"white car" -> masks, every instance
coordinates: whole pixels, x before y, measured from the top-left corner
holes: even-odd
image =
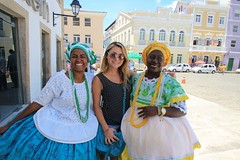
[[[236,73],[238,73],[239,75],[240,71],[240,67],[239,69],[236,69]]]
[[[173,64],[168,64],[168,65],[162,68],[162,70],[163,72],[167,72],[169,67],[173,66]]]
[[[191,70],[191,68],[189,64],[185,63],[178,63],[178,64],[168,67],[168,71],[173,72],[190,72]]]
[[[212,74],[216,73],[216,68],[214,64],[203,64],[192,68],[192,72],[195,73],[212,73]]]

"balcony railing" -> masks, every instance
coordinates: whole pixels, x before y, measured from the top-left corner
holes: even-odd
[[[146,41],[144,40],[139,40],[138,44],[141,45],[146,45]]]

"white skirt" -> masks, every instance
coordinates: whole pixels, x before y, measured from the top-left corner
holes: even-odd
[[[185,116],[177,118],[164,117],[156,116],[149,118],[148,122],[143,126],[141,128],[137,128],[133,127],[130,123],[130,116],[132,111],[132,107],[130,107],[123,117],[122,121],[121,130],[128,149],[128,152],[131,157],[135,159],[148,159],[146,160],[155,159],[153,160],[162,159],[189,159],[193,158],[194,150],[197,147],[201,147],[194,132]],[[135,110],[134,121],[137,125],[142,118],[138,119]]]

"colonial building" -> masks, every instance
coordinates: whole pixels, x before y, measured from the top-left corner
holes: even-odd
[[[132,13],[120,12],[115,22],[110,25],[106,30],[105,37],[105,42],[110,40],[122,42],[126,47],[128,52],[135,52],[141,54],[144,48],[150,43],[156,41],[164,43],[169,46],[171,52],[172,58],[172,63],[179,63],[188,61],[189,57],[188,53],[190,41],[192,24],[192,15],[189,14],[173,13],[172,8],[162,8],[158,7],[155,11],[146,11],[134,10]]]
[[[76,17],[64,17],[64,31],[65,47],[69,42],[78,41],[88,44],[89,46],[95,53],[98,57],[98,62],[96,63],[100,63],[102,55],[103,55],[103,22],[105,15],[106,17],[106,12],[86,11],[81,10],[78,16]],[[64,9],[64,14],[70,14],[72,11],[69,9]]]
[[[57,25],[53,26],[53,12],[62,13],[63,7],[63,0],[37,0],[39,1],[31,0],[0,0],[0,57],[3,57],[7,64],[10,49],[15,52],[16,65],[14,62],[15,74],[15,78],[11,77],[12,76],[7,77],[7,88],[1,88],[0,95],[0,123],[15,110],[21,108],[22,105],[30,103],[40,92],[42,88],[46,83],[50,76],[55,73],[55,72],[64,68],[63,63],[63,34],[61,18],[56,19]]]
[[[220,61],[223,61],[224,54],[226,53],[226,49],[225,45],[226,43],[225,39],[226,35],[226,29],[227,23],[228,9],[227,5],[223,4],[216,0],[192,0],[188,3],[179,1],[175,9],[175,13],[184,13],[193,15],[193,25],[191,33],[191,40],[189,52],[189,59],[188,64],[192,64],[198,60],[202,60],[208,63],[215,63],[215,60],[219,64]]]
[[[234,71],[239,68],[240,68],[240,0],[229,0],[229,10],[227,28],[226,39],[226,43],[227,51],[224,56],[223,60],[223,64],[224,64],[227,66],[227,70],[230,71]]]

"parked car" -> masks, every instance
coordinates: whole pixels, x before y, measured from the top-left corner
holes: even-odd
[[[195,73],[212,73],[212,74],[216,73],[216,68],[214,64],[202,64],[198,66],[192,68],[192,72]]]
[[[236,73],[240,74],[240,68],[238,69],[236,69]]]
[[[169,64],[164,67],[162,69],[163,72],[167,72],[169,67],[172,66],[173,66],[173,64]]]
[[[189,64],[185,63],[179,63],[177,64],[176,64],[172,66],[168,67],[168,71],[173,72],[190,72],[191,70],[191,68]]]

